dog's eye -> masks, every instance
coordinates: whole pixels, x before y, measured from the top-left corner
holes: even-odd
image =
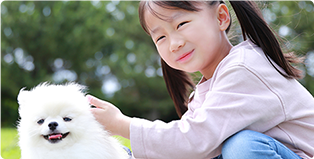
[[[40,125],[44,123],[44,119],[41,119],[36,122]]]
[[[67,122],[71,121],[73,119],[66,117],[64,117],[63,120]]]

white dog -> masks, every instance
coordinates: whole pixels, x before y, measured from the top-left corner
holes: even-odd
[[[21,149],[21,158],[24,159],[94,159],[128,159],[129,155],[115,138],[111,137],[95,119],[90,110],[90,105],[83,92],[85,87],[77,84],[71,83],[64,85],[52,85],[45,83],[43,83],[29,91],[21,89],[18,98],[20,119],[18,127],[19,139],[19,145]]]

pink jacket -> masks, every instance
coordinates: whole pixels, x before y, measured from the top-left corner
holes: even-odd
[[[133,118],[130,127],[130,135],[131,145],[135,158],[174,159],[210,159],[220,154],[223,141],[240,130],[247,129],[261,132],[278,140],[303,158],[311,158],[314,154],[314,100],[311,94],[295,79],[288,79],[279,74],[267,60],[262,50],[250,41],[245,41],[231,49],[230,53],[223,59],[217,67],[212,78],[206,81],[202,79],[194,91],[194,99],[188,106],[188,111],[183,115],[181,119],[167,123],[158,120],[153,122],[143,119]]]

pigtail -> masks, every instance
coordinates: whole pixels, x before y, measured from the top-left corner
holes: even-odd
[[[177,70],[170,67],[165,61],[161,59],[161,64],[163,72],[163,77],[165,81],[168,92],[173,101],[174,102],[176,111],[179,117],[181,118],[183,114],[187,111],[187,105],[189,100],[189,96],[187,95],[191,92],[189,91],[194,88],[194,84],[191,79],[190,75],[183,71]]]
[[[274,68],[282,75],[287,78],[302,78],[302,71],[299,70],[291,65],[290,63],[300,63],[302,60],[296,57],[293,53],[287,54],[283,54],[279,43],[274,33],[265,21],[259,9],[255,3],[250,1],[229,1],[239,21],[241,27],[244,40],[248,37],[251,41],[261,48],[266,55],[267,58]],[[285,73],[281,72],[277,67],[275,67],[270,58],[279,66],[284,69]]]

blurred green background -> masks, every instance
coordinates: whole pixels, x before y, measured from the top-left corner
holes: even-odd
[[[88,93],[111,102],[120,108],[123,113],[130,116],[141,117],[153,120],[158,118],[167,122],[178,118],[171,100],[167,92],[162,76],[159,57],[150,38],[142,29],[139,23],[137,10],[139,1],[20,1],[3,1],[1,5],[1,128],[11,129],[16,127],[18,118],[18,106],[16,98],[20,89],[24,87],[29,89],[42,82],[47,81],[54,83],[62,83],[73,81],[88,86]],[[314,95],[314,7],[311,1],[278,1],[259,3],[266,20],[280,36],[285,39],[284,46],[298,54],[306,57],[305,64],[299,66],[304,72],[305,78],[299,81]],[[234,45],[242,41],[241,32],[231,8],[234,23],[229,36]],[[1,143],[3,151],[10,151],[5,148],[13,143]],[[199,74],[195,74],[195,81],[199,81]]]

